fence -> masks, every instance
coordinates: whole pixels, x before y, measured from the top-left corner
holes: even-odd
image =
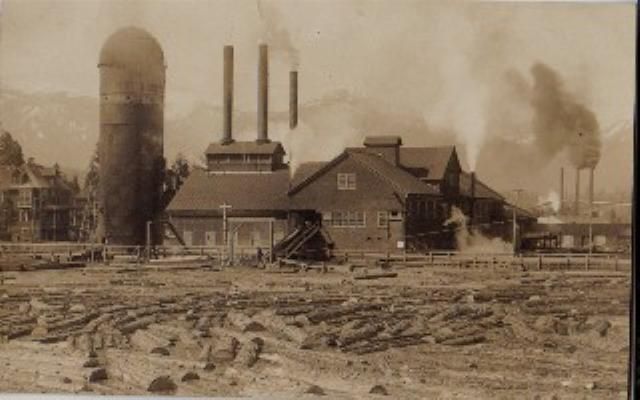
[[[0,243],[0,256],[16,256],[21,255],[35,257],[49,257],[53,256],[70,258],[77,257],[82,257],[88,261],[92,261],[100,259],[133,259],[140,260],[147,257],[155,259],[166,259],[198,256],[220,261],[230,259],[239,260],[256,257],[257,249],[251,246],[235,246],[231,248],[227,246],[153,246],[150,255],[147,254],[147,248],[143,246],[110,245],[83,243],[59,242],[61,243]],[[263,253],[267,258],[270,252],[266,249]]]
[[[437,251],[426,253],[364,251],[360,250],[341,250],[333,252],[333,257],[340,261],[355,264],[373,264],[380,260],[401,267],[444,266],[461,268],[504,267],[519,267],[536,270],[551,269],[571,270],[608,269],[621,270],[630,268],[631,261],[629,256],[618,254],[543,253],[539,254],[489,253],[466,253],[454,251]],[[48,257],[53,256],[70,257],[79,256],[90,262],[102,259],[125,259],[140,260],[147,257],[145,246],[128,246],[62,242],[55,243],[0,243],[0,257],[15,255]],[[151,258],[169,261],[178,261],[182,258],[187,260],[191,257],[204,257],[220,262],[231,260],[255,259],[257,248],[250,246],[235,246],[231,248],[224,246],[163,246],[154,246]],[[269,258],[269,252],[266,248],[262,254]]]
[[[631,268],[631,260],[629,256],[618,254],[606,254],[594,253],[590,254],[570,253],[540,253],[532,254],[494,253],[466,253],[454,251],[437,251],[426,253],[405,253],[375,252],[356,250],[333,251],[334,258],[347,263],[366,265],[382,262],[401,267],[445,266],[459,268],[506,267],[518,267],[530,270],[576,270],[605,269],[622,270]]]

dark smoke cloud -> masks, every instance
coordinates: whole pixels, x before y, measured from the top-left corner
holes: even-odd
[[[599,124],[595,114],[566,91],[560,76],[550,67],[542,63],[537,63],[531,67],[531,71],[534,81],[530,96],[530,103],[534,110],[533,121],[533,127],[535,135],[535,143],[544,154],[551,157],[566,149],[572,163],[579,168],[591,168],[596,166],[600,158],[601,145]]]

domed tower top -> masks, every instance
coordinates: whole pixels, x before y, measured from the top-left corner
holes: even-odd
[[[99,66],[111,66],[124,68],[142,65],[159,66],[166,67],[163,52],[159,43],[151,34],[144,30],[136,27],[125,27],[115,32],[107,39],[100,52]]]
[[[165,82],[165,72],[166,66],[163,51],[158,41],[149,33],[142,29],[134,27],[125,27],[110,35],[101,49],[98,66],[102,72],[101,87],[101,93],[116,91],[120,91],[122,83],[129,89],[139,86],[133,82],[141,83],[143,92],[150,92],[162,93]]]

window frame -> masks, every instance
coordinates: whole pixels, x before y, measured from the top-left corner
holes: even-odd
[[[389,212],[387,211],[378,211],[377,214],[377,227],[380,228],[385,228],[385,229],[389,227]]]
[[[337,175],[337,190],[357,190],[357,182],[356,173],[352,172],[347,173],[345,172],[338,172]]]
[[[334,211],[326,212],[330,215],[329,219],[322,219],[327,222],[330,227],[335,228],[366,228],[367,220],[365,211],[349,211],[338,210]]]

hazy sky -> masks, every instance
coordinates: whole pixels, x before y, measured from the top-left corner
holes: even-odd
[[[137,25],[156,35],[164,50],[168,67],[166,96],[168,117],[186,113],[197,101],[221,105],[222,48],[226,43],[235,45],[236,108],[255,110],[257,44],[264,40],[271,45],[271,110],[286,110],[288,70],[295,65],[300,69],[300,102],[311,102],[340,89],[392,106],[414,110],[432,123],[447,126],[472,138],[481,136],[473,113],[480,113],[488,91],[510,69],[528,77],[531,66],[539,60],[559,72],[567,88],[597,114],[601,127],[632,118],[634,79],[635,7],[633,3],[472,3],[396,0],[223,0],[83,1],[4,0],[2,6],[0,48],[0,78],[3,84],[24,91],[57,91],[96,96],[98,88],[97,59],[102,43],[112,32],[125,25]]]

